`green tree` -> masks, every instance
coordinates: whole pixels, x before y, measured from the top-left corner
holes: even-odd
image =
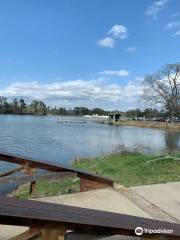
[[[9,111],[9,104],[7,102],[7,98],[2,96],[0,96],[0,113],[3,114],[10,112]]]
[[[134,118],[143,117],[143,112],[139,109],[138,108],[136,109],[128,110],[126,113],[126,117],[130,118]]]
[[[147,108],[143,111],[143,115],[144,114],[146,118],[153,118],[158,117],[158,110],[157,109]]]
[[[21,98],[19,101],[20,109],[20,114],[24,114],[26,109],[26,104],[24,100],[24,99]]]
[[[30,110],[31,114],[38,115],[47,115],[47,109],[45,103],[42,101],[33,100],[31,104],[30,105]]]
[[[17,98],[14,98],[12,104],[12,113],[15,114],[19,114],[20,112],[20,108],[19,107]]]

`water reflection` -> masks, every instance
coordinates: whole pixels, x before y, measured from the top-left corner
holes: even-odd
[[[165,133],[165,138],[166,150],[168,154],[172,154],[172,153],[177,151],[180,150],[180,134],[177,132],[168,131],[166,132]]]
[[[80,156],[91,157],[123,149],[133,150],[135,149],[141,152],[146,152],[156,154],[167,152],[171,153],[174,151],[180,151],[180,133],[174,132],[168,132],[152,129],[128,127],[113,126],[102,124],[98,124],[94,122],[90,121],[86,124],[75,124],[71,123],[65,124],[56,122],[57,118],[48,116],[46,117],[20,116],[6,116],[0,115],[0,150],[10,152],[40,159],[67,164],[71,164],[71,162],[76,155]]]
[[[169,132],[151,129],[128,127],[113,126],[102,124],[98,124],[94,122],[90,121],[86,124],[58,124],[55,117],[13,116],[6,116],[0,115],[0,151],[6,151],[11,153],[24,155],[28,157],[32,157],[36,159],[40,159],[44,161],[49,161],[66,164],[67,165],[71,163],[75,156],[86,157],[93,157],[119,151],[136,151],[155,154],[167,153],[171,153],[175,151],[180,151],[180,133],[167,131]],[[10,167],[8,163],[4,163],[0,162],[0,173],[6,170]],[[10,185],[1,186],[0,194],[4,193],[14,185]]]

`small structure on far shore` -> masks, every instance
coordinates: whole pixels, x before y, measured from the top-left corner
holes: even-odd
[[[126,118],[122,113],[118,112],[114,113],[109,114],[109,121],[114,122],[116,122],[120,120],[125,120]]]

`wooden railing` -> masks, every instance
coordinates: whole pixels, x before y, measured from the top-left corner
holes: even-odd
[[[30,200],[19,200],[12,198],[0,197],[0,224],[15,225],[22,226],[26,226],[37,229],[42,233],[44,231],[59,231],[59,235],[66,235],[67,230],[84,232],[85,233],[101,233],[109,235],[117,234],[122,235],[135,236],[135,228],[139,226],[143,228],[152,229],[171,229],[173,230],[172,234],[167,235],[159,234],[156,235],[156,239],[163,236],[167,238],[164,239],[180,239],[180,225],[167,222],[165,222],[138,217],[121,214],[75,207],[58,204],[49,203]],[[51,238],[54,239],[59,239],[57,238]]]
[[[152,235],[148,234],[143,234],[143,239],[180,239],[180,225],[172,223],[138,217],[121,214],[75,207],[63,205],[30,200],[21,200],[13,198],[0,197],[0,224],[10,225],[25,226],[30,228],[28,231],[12,239],[15,240],[25,240],[32,239],[39,235],[42,240],[63,240],[67,235],[68,231],[77,231],[83,233],[97,234],[98,233],[110,235],[118,234],[138,237],[135,233],[135,228],[140,227],[148,229],[167,229],[173,230],[172,233]],[[37,160],[5,153],[0,153],[0,161],[18,164],[19,166],[11,169],[0,174],[0,183],[5,184],[3,183],[19,182],[23,183],[27,181],[31,181],[31,187],[30,192],[35,191],[35,184],[38,179],[62,179],[73,176],[78,176],[80,179],[80,190],[84,191],[98,188],[111,187],[113,186],[113,181],[104,177],[81,170],[57,164]],[[19,171],[24,172],[29,175],[23,176],[8,176]],[[50,172],[43,175],[37,175],[37,169],[43,169]]]
[[[35,185],[36,181],[42,178],[45,180],[47,177],[47,181],[49,178],[54,179],[62,179],[70,177],[75,176],[80,178],[80,191],[85,191],[107,187],[113,187],[113,181],[110,179],[85,171],[66,166],[59,164],[57,164],[50,162],[32,159],[33,158],[27,158],[23,156],[9,154],[0,152],[0,161],[6,161],[4,162],[14,163],[19,165],[19,167],[11,169],[2,173],[0,173],[0,183],[4,183],[15,182],[22,183],[26,182],[31,181],[31,192],[35,189]],[[31,177],[20,176],[16,177],[6,177],[18,171],[20,171],[25,173],[31,176]],[[52,174],[47,174],[43,176],[39,176],[36,174],[37,170],[37,169],[41,169],[46,170],[50,172],[52,172]]]

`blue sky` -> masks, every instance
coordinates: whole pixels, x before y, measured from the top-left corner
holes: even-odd
[[[141,95],[142,91],[141,82],[145,74],[151,73],[159,69],[163,64],[179,62],[180,42],[180,0],[158,0],[154,1],[148,0],[48,0],[33,0],[29,1],[19,0],[0,1],[0,30],[1,34],[0,41],[0,95],[11,97],[23,97],[28,100],[34,98],[43,100],[49,105],[53,105],[70,107],[77,106],[100,107],[108,109],[120,109],[125,110],[137,106],[142,107]]]

